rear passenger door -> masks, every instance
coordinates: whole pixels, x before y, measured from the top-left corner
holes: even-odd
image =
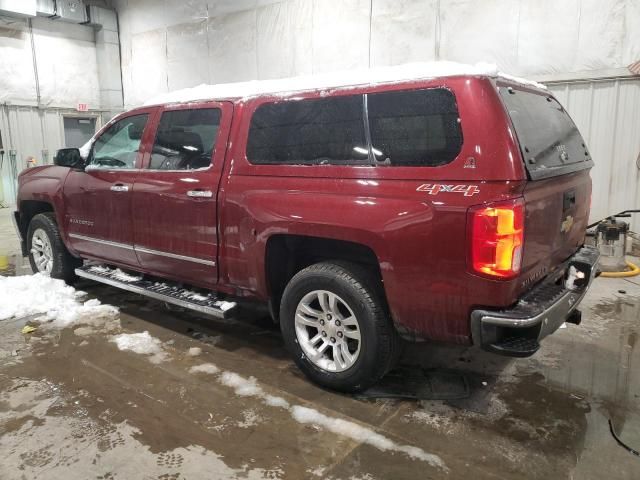
[[[133,188],[133,206],[135,250],[142,268],[149,273],[207,288],[215,287],[217,280],[218,267],[217,192],[223,165],[233,108],[231,102],[206,102],[208,103],[183,105],[166,108],[161,112],[155,132],[151,151],[145,156],[143,168]]]

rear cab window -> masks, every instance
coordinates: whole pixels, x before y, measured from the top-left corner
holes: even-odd
[[[321,165],[429,166],[433,167],[449,163],[459,154],[462,146],[462,133],[457,106],[452,92],[444,88],[419,89],[285,101],[261,104],[251,118],[247,147],[247,159],[253,164]]]
[[[584,141],[575,124],[566,111],[555,98],[548,94],[504,86],[499,86],[499,92],[514,127],[528,174],[534,180],[565,174],[593,167],[593,163]]]

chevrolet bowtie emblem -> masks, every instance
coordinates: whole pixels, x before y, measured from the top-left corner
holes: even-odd
[[[573,217],[569,215],[565,219],[562,223],[561,226],[561,231],[562,233],[566,233],[570,231],[574,223],[574,221]]]

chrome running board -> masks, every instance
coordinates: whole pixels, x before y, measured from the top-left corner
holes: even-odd
[[[210,315],[219,318],[228,318],[236,306],[235,302],[220,300],[212,293],[203,295],[169,282],[148,280],[141,275],[134,275],[126,273],[118,269],[100,265],[86,265],[75,270],[77,276],[98,282],[165,302]]]

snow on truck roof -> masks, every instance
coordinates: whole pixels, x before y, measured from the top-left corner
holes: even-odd
[[[525,85],[546,89],[544,85],[536,82],[512,76],[499,71],[495,64],[479,63],[472,65],[445,61],[441,62],[430,62],[412,63],[396,66],[374,68],[270,80],[259,80],[211,85],[203,84],[195,87],[178,90],[158,95],[146,101],[144,106],[173,103],[180,103],[210,99],[245,98],[268,94],[285,96],[296,92],[336,88],[379,84],[464,75],[498,77]]]

